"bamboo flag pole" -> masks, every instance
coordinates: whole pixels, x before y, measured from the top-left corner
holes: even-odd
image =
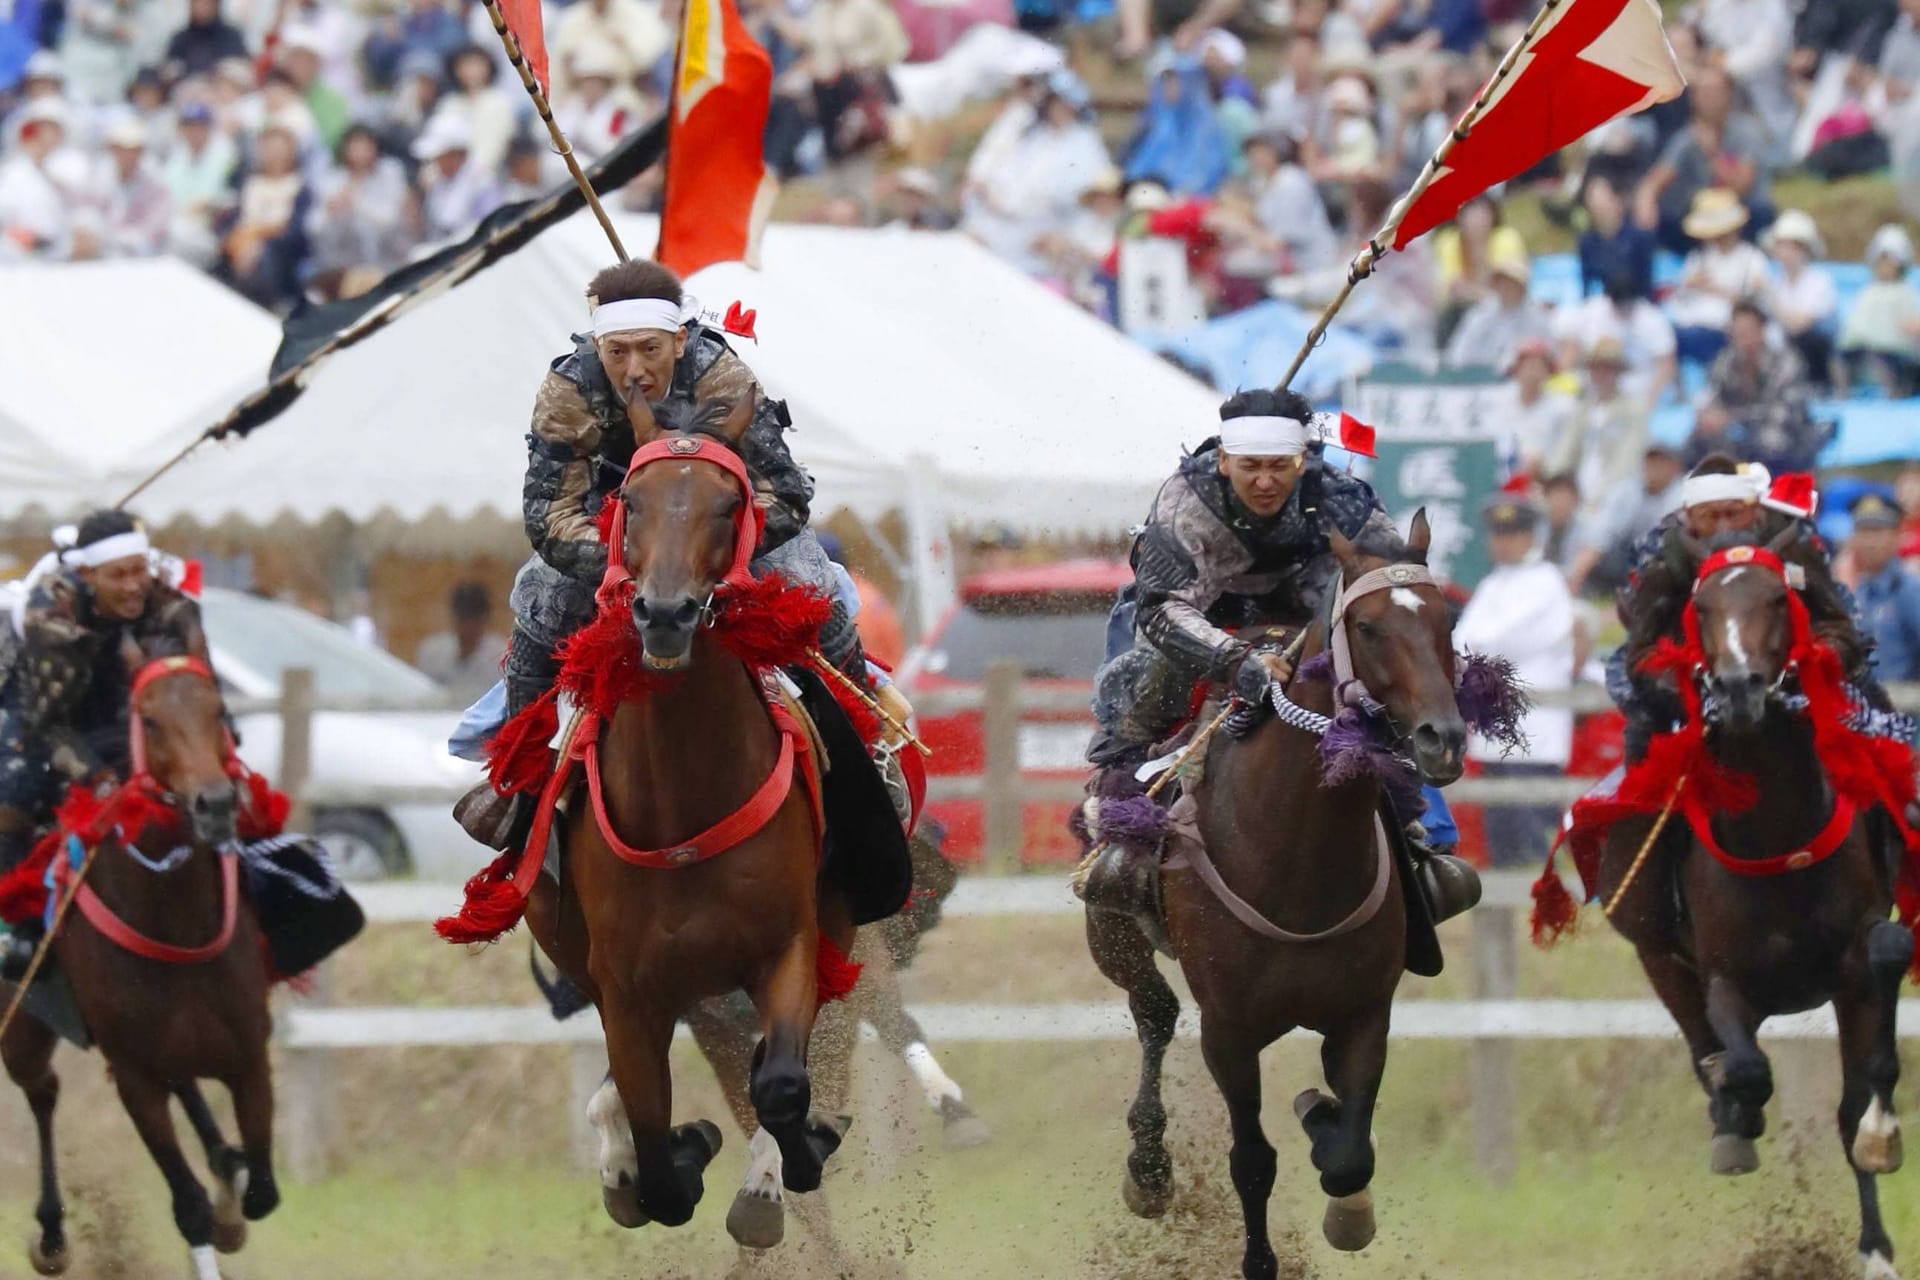
[[[509,26],[498,0],[482,0],[511,65],[515,68],[572,179],[583,195],[620,261],[624,263],[630,259],[619,236],[581,167],[566,137],[555,121],[547,98],[525,57],[519,41]]]
[[[1370,276],[1376,264],[1389,250],[1391,240],[1405,214],[1437,178],[1454,146],[1465,139],[1527,50],[1557,11],[1574,0],[1547,0],[1517,42],[1505,54],[1487,83],[1423,168],[1415,183],[1391,210],[1386,223],[1358,253],[1351,264],[1345,284],[1319,316],[1278,385],[1284,391],[1312,351],[1321,344],[1332,321],[1360,281]]]

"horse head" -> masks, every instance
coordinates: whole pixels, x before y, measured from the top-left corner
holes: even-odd
[[[1455,661],[1448,611],[1440,590],[1425,569],[1431,530],[1423,509],[1415,514],[1407,542],[1391,546],[1348,540],[1335,528],[1329,540],[1341,572],[1337,608],[1354,675],[1406,736],[1420,774],[1429,784],[1447,785],[1463,773],[1467,728],[1455,698]]]
[[[670,402],[652,406],[649,412],[659,431],[636,453],[621,493],[624,527],[621,556],[633,586],[631,611],[641,642],[643,664],[657,672],[683,669],[690,661],[695,629],[711,619],[715,594],[744,575],[763,522],[745,466],[734,449],[753,413],[750,401],[733,408],[709,402],[695,407]]]
[[[1753,730],[1764,718],[1771,696],[1789,672],[1794,637],[1787,582],[1780,556],[1794,540],[1798,530],[1791,524],[1763,548],[1744,543],[1712,550],[1704,560],[1691,600],[1702,657],[1702,685],[1720,712],[1724,727],[1737,732]]]
[[[217,683],[203,656],[190,645],[187,653],[128,663],[134,670],[130,707],[134,773],[149,775],[161,790],[178,799],[195,843],[218,848],[236,839],[239,793],[229,767],[233,757],[233,745]]]

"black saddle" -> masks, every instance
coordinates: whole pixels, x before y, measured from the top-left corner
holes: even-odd
[[[891,917],[905,906],[913,889],[913,861],[909,843],[884,782],[859,735],[817,672],[803,668],[788,671],[827,751],[829,767],[821,778],[826,825],[822,878],[846,896],[856,924],[867,924]]]

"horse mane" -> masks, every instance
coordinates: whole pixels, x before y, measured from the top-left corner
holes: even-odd
[[[651,409],[655,422],[664,435],[708,439],[726,447],[731,452],[739,453],[737,444],[726,432],[726,425],[736,406],[724,400],[708,399],[695,402],[680,400],[665,400],[652,404]]]
[[[1354,549],[1363,555],[1383,560],[1388,563],[1424,563],[1424,557],[1415,554],[1398,530],[1390,526],[1380,527],[1385,523],[1370,521],[1353,540]]]

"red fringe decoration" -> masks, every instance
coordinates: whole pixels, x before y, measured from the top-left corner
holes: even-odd
[[[851,960],[823,931],[818,936],[816,971],[816,1003],[822,1005],[845,998],[853,992],[863,970],[862,965]]]
[[[1531,894],[1533,905],[1530,924],[1531,939],[1540,948],[1550,948],[1564,935],[1574,932],[1577,926],[1579,905],[1566,888],[1555,866],[1556,847],[1549,855],[1542,873],[1532,886]]]
[[[549,694],[525,708],[505,724],[487,744],[488,776],[496,792],[502,795],[538,791],[544,784],[553,766],[553,753],[550,744],[558,731],[556,699]]]
[[[520,859],[520,851],[514,850],[502,854],[486,868],[469,879],[464,888],[464,903],[457,914],[439,919],[434,926],[437,934],[446,941],[459,944],[485,943],[494,941],[518,924],[525,911],[526,901],[510,879]]]

